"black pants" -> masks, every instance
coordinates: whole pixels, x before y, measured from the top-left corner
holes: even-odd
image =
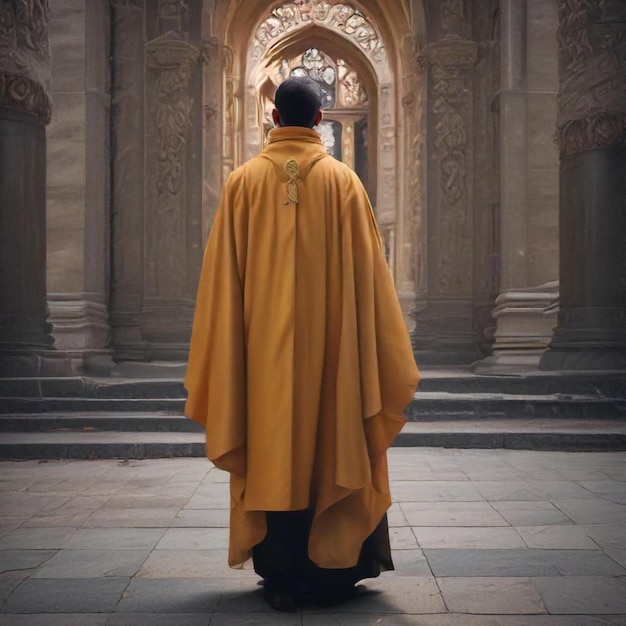
[[[333,593],[353,587],[360,579],[377,577],[382,571],[394,569],[390,549],[387,519],[386,514],[375,530],[365,541],[362,547],[358,563],[353,567],[342,569],[329,569],[317,567],[308,557],[308,541],[313,515],[311,511],[266,512],[267,532],[264,540],[253,549],[254,570],[265,579],[265,584],[271,591],[279,593],[296,593],[304,588],[309,592],[315,594]]]

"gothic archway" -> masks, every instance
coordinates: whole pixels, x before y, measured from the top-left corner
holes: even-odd
[[[336,65],[341,60],[354,69],[367,95],[367,115],[351,110],[352,121],[344,119],[351,132],[366,126],[368,138],[367,165],[347,162],[356,169],[367,170],[366,182],[385,244],[389,262],[409,327],[413,324],[410,316],[425,268],[418,269],[418,255],[425,235],[423,213],[425,122],[423,111],[424,69],[417,63],[417,54],[422,44],[425,22],[421,3],[401,0],[397,3],[384,3],[374,0],[285,0],[272,2],[269,6],[240,0],[232,0],[221,5],[205,0],[212,9],[205,40],[211,41],[206,57],[213,59],[205,73],[205,94],[214,99],[218,62],[221,101],[204,102],[206,125],[205,137],[206,171],[211,174],[209,184],[205,179],[205,197],[211,198],[204,216],[205,227],[210,226],[212,206],[216,206],[217,190],[229,172],[262,149],[264,133],[264,109],[275,87],[270,75],[311,49],[319,50]],[[327,119],[341,122],[343,111],[327,111]],[[221,151],[219,186],[214,156]],[[218,119],[221,133],[215,133]]]

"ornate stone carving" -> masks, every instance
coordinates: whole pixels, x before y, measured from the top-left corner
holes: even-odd
[[[166,294],[170,297],[179,297],[184,295],[185,284],[179,277],[185,266],[185,225],[186,221],[185,172],[186,151],[194,101],[189,91],[193,68],[201,58],[200,50],[171,30],[146,44],[146,64],[150,73],[148,77],[149,126],[148,141],[148,167],[154,168],[153,181],[150,186],[152,192],[148,207],[149,219],[146,283],[148,295]],[[168,15],[166,23],[171,23],[175,16]]]
[[[407,167],[405,176],[406,186],[407,207],[405,218],[408,243],[405,275],[407,283],[412,283],[414,294],[426,290],[426,269],[427,265],[425,217],[424,212],[424,155],[425,151],[423,121],[424,105],[423,101],[424,91],[422,84],[423,76],[418,62],[421,43],[418,37],[411,35],[404,40],[403,49],[407,66],[410,72],[406,80],[406,92],[401,101],[406,112],[405,119],[405,150]]]
[[[468,210],[467,166],[466,155],[468,136],[467,127],[469,123],[467,113],[470,103],[470,95],[465,85],[467,72],[477,61],[477,43],[456,36],[448,36],[429,45],[420,55],[420,61],[429,65],[432,78],[432,102],[431,109],[434,119],[434,155],[438,164],[439,180],[439,285],[442,293],[457,294],[463,293],[471,287],[471,265],[465,261],[471,257],[471,238],[466,235],[471,226]]]
[[[289,32],[294,31],[311,24],[318,24],[323,26],[353,40],[356,45],[370,58],[376,63],[382,63],[386,58],[385,48],[380,34],[367,16],[349,3],[323,0],[294,0],[290,2],[286,2],[273,10],[260,25],[255,34],[253,46],[253,59],[259,59],[267,48],[278,38]]]
[[[11,2],[2,2],[0,9],[0,105],[22,110],[35,115],[45,124],[49,123],[51,115],[51,101],[48,93],[50,82],[48,30],[49,8],[46,0],[15,0]]]
[[[190,43],[165,35],[146,44],[147,62],[148,68],[158,72],[158,79],[156,113],[156,123],[159,141],[159,154],[157,164],[157,189],[159,194],[167,193],[176,194],[180,189],[183,172],[182,158],[186,144],[188,131],[191,124],[191,113],[193,102],[188,90],[193,66],[200,60],[200,51]]]
[[[559,0],[559,27],[557,35],[560,79],[558,130],[561,157],[577,152],[617,144],[626,145],[626,23],[623,3],[618,0]]]

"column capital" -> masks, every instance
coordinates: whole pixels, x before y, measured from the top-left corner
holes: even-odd
[[[47,1],[25,0],[9,0],[0,6],[0,77],[0,106],[17,109],[37,116],[44,125],[49,123],[51,116],[51,101],[49,93],[50,83],[50,54],[48,38],[48,30],[49,10]]]
[[[623,2],[612,0],[600,3],[589,0],[559,0],[559,27],[557,35],[560,81],[558,100],[559,108],[557,126],[561,157],[588,150],[614,145],[626,145],[626,8]]]

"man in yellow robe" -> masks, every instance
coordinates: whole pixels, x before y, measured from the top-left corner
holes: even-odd
[[[294,609],[297,594],[306,588],[322,600],[336,600],[348,594],[357,581],[392,568],[385,514],[391,502],[385,453],[404,424],[403,411],[415,392],[418,374],[398,299],[383,255],[379,232],[366,192],[354,171],[326,154],[319,135],[312,128],[321,121],[321,90],[312,79],[287,79],[276,91],[275,127],[263,152],[233,172],[227,179],[205,252],[198,293],[186,381],[188,396],[184,414],[206,426],[207,456],[214,464],[230,473],[231,508],[229,566],[240,567],[253,556],[256,571],[265,579],[267,599],[275,608]]]

